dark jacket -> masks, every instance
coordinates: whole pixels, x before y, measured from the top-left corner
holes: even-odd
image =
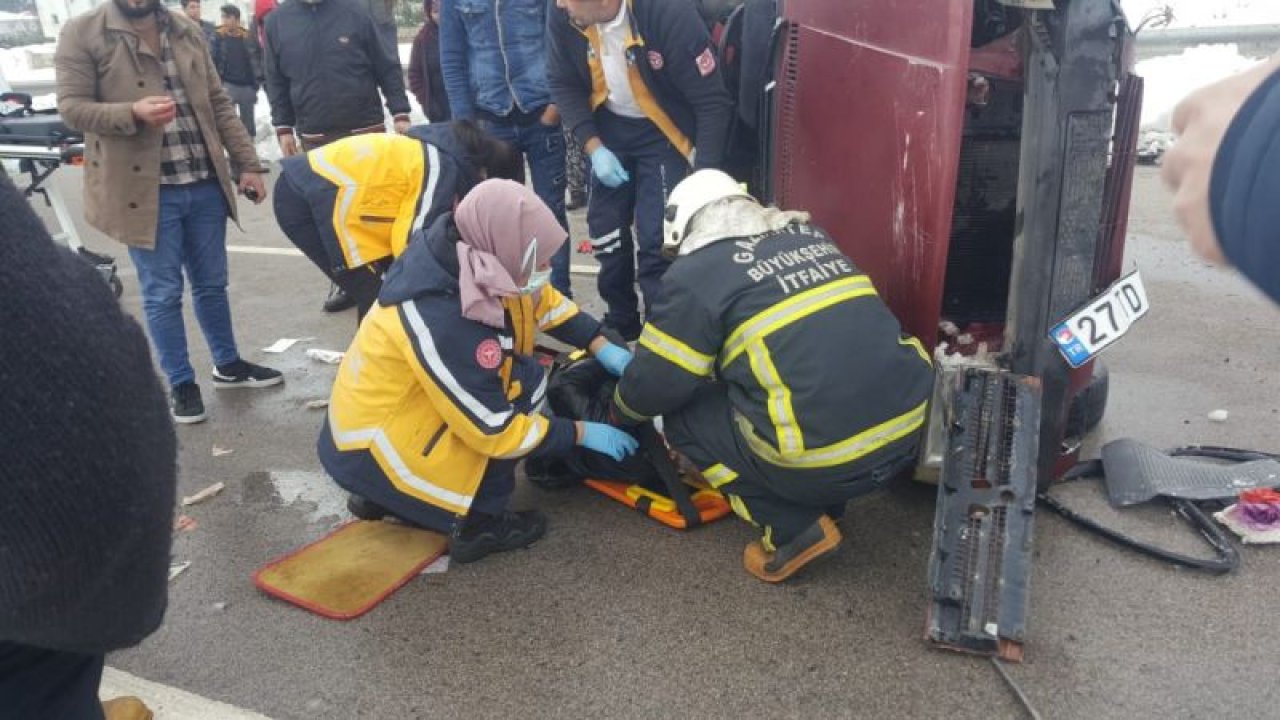
[[[405,91],[401,65],[391,48],[381,41],[376,28],[366,9],[347,0],[324,0],[318,3],[290,2],[281,5],[266,17],[266,78],[273,123],[277,128],[294,128],[303,134],[341,132],[380,124],[384,121],[379,90],[386,96],[387,108],[393,115],[407,118],[410,108]]]
[[[740,439],[766,466],[853,475],[876,466],[916,438],[925,421],[934,378],[931,363],[919,341],[902,334],[899,323],[878,296],[871,282],[820,230],[810,225],[794,224],[775,232],[746,238],[721,240],[677,259],[663,278],[663,295],[644,328],[634,357],[616,388],[615,403],[622,416],[637,422],[676,410],[691,400],[700,385],[715,378],[726,385]]]
[[[137,323],[121,310],[104,280],[90,264],[52,242],[42,222],[8,179],[0,179],[0,303],[5,309],[0,356],[0,568],[0,642],[92,655],[136,644],[159,626],[166,607],[168,565],[176,487],[176,437],[145,337]],[[26,713],[6,704],[0,712],[4,717],[53,717],[41,712]]]
[[[261,86],[263,79],[263,73],[261,65],[261,49],[256,39],[249,29],[238,26],[234,28],[221,25],[214,34],[211,49],[214,64],[222,81],[226,83],[257,88]]]
[[[545,34],[548,0],[441,0],[441,64],[453,117],[459,119],[474,118],[477,109],[499,117],[513,113],[530,113],[552,102],[547,81],[547,38]]]
[[[638,41],[628,51],[632,65],[657,105],[645,112],[677,148],[686,153],[696,147],[696,168],[716,167],[722,162],[732,108],[706,28],[693,4],[684,0],[627,0],[632,30]],[[551,92],[563,121],[582,145],[598,134],[592,114],[608,98],[602,72],[593,72],[599,53],[590,50],[598,35],[595,26],[582,31],[572,24],[566,12],[553,6],[549,8],[547,29],[549,49],[548,74]],[[636,96],[642,107],[646,105],[645,97]]]
[[[410,90],[417,99],[428,119],[433,123],[448,121],[451,116],[449,101],[442,74],[439,41],[439,28],[428,18],[416,36],[412,46],[407,73]]]
[[[1241,107],[1228,129],[1216,155],[1210,183],[1210,206],[1214,228],[1225,256],[1248,278],[1276,302],[1280,304],[1280,163],[1275,159],[1280,158],[1280,70],[1265,80]]]

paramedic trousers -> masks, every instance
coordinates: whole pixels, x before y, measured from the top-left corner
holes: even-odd
[[[101,720],[104,716],[98,694],[104,663],[104,655],[86,655],[46,649],[0,641],[0,718],[56,718],[60,720]]]
[[[317,217],[307,200],[286,175],[281,175],[275,185],[273,196],[274,213],[279,226],[293,244],[300,250],[335,284],[355,300],[357,309],[357,325],[376,301],[381,286],[380,263],[349,270],[336,268],[325,247],[320,231],[320,223],[331,223],[331,218],[326,214],[322,217]]]
[[[587,222],[595,255],[599,262],[598,291],[608,307],[603,322],[630,340],[638,338],[642,326],[635,286],[637,279],[643,295],[646,316],[660,295],[662,277],[670,263],[661,255],[663,215],[667,198],[672,188],[686,176],[689,170],[688,162],[650,120],[621,117],[601,108],[595,115],[600,140],[619,160],[630,175],[630,180],[616,188],[606,187],[593,173],[591,178]]]
[[[676,412],[664,416],[664,432],[669,443],[692,460],[710,484],[724,494],[738,515],[762,529],[767,550],[787,543],[826,514],[838,520],[847,502],[883,488],[889,480],[915,464],[917,438],[913,435],[879,451],[871,461],[861,460],[850,467],[795,469],[774,466],[757,457],[749,448],[737,429],[732,406],[722,383],[704,385],[688,404]]]

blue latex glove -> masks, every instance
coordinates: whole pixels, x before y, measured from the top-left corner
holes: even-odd
[[[629,181],[629,175],[616,156],[606,147],[602,145],[590,154],[593,173],[606,187],[615,188]]]
[[[593,422],[583,422],[583,434],[579,444],[586,448],[607,455],[617,462],[634,453],[638,447],[638,441],[631,435],[617,428],[606,424]]]
[[[603,367],[616,377],[622,377],[626,367],[631,361],[633,357],[632,353],[628,350],[612,343],[606,343],[595,353],[595,357]]]

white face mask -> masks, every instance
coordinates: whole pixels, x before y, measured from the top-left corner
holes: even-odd
[[[535,293],[549,282],[552,271],[549,269],[540,271],[535,270],[531,273],[525,286],[519,290],[520,294],[525,295],[531,295]]]

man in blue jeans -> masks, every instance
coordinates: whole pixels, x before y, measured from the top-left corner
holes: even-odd
[[[453,119],[476,119],[495,137],[510,144],[525,156],[532,174],[533,188],[538,197],[550,207],[560,224],[568,230],[565,208],[566,171],[565,158],[566,149],[557,108],[552,103],[547,81],[546,12],[546,0],[442,0],[440,15],[441,68]],[[570,298],[569,243],[565,243],[552,260],[552,286]]]
[[[171,389],[171,411],[176,423],[197,423],[207,417],[189,357],[182,308],[184,273],[191,284],[195,315],[207,340],[214,365],[212,381],[216,388],[261,387],[282,383],[280,372],[243,361],[235,344],[227,292],[226,220],[236,217],[232,170],[237,170],[239,189],[259,203],[267,196],[261,168],[250,138],[218,76],[198,25],[183,14],[167,10],[156,0],[114,0],[69,21],[62,30],[55,57],[59,110],[66,123],[85,132],[85,216],[91,225],[127,245],[137,271],[150,336]]]

